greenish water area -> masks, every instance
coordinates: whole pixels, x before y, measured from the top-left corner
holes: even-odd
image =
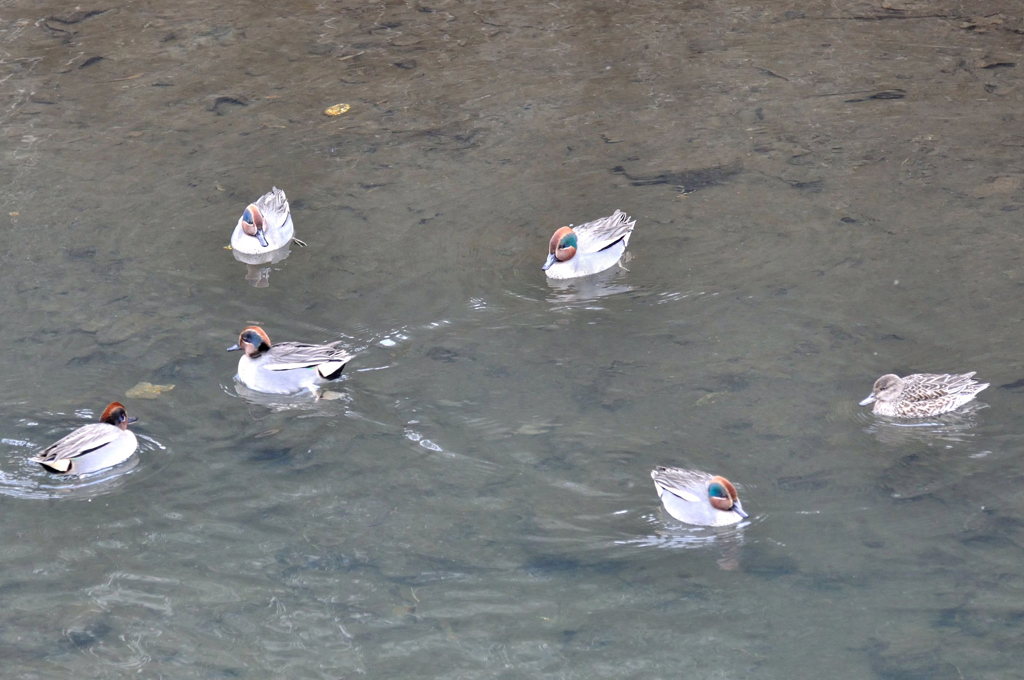
[[[129,3],[98,5],[0,0],[1,232],[0,509],[3,513],[0,636],[5,678],[180,678],[1003,678],[1019,676],[1020,621],[1024,614],[1024,361],[1020,353],[1024,187],[1024,15],[1018,2],[719,2],[650,0],[534,3],[430,2]],[[238,354],[223,351],[254,323],[277,341],[344,342],[356,356],[324,399],[268,397],[235,385]],[[125,402],[141,447],[131,463],[81,479],[51,476],[27,459],[117,401]],[[893,423],[857,405],[882,373],[971,372],[992,385],[964,410],[922,422]],[[638,220],[623,265],[590,278],[549,283],[541,269],[553,230],[608,215],[618,208]],[[657,464],[721,473],[737,484],[750,520],[724,529],[685,527],[662,511],[649,472]],[[287,192],[297,237],[308,244],[265,266],[240,263],[226,247],[241,211],[274,185]]]

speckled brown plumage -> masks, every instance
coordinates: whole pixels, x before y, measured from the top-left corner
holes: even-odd
[[[914,418],[935,416],[953,410],[970,401],[981,391],[988,387],[990,383],[981,383],[972,379],[976,372],[962,374],[912,374],[901,378],[894,374],[886,374],[877,379],[869,396],[859,403],[863,405],[874,403],[873,414],[901,418]]]

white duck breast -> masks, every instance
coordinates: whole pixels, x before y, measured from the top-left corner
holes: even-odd
[[[232,234],[231,241],[232,250],[244,255],[257,255],[278,250],[288,245],[294,237],[294,228],[289,206],[285,192],[275,186],[244,210]],[[246,228],[255,233],[247,233]]]
[[[576,241],[575,252],[563,260],[553,250],[544,266],[547,277],[554,279],[565,279],[591,275],[608,269],[618,263],[627,248],[636,221],[620,210],[616,210],[613,214],[572,228]]]
[[[137,439],[133,432],[107,423],[92,423],[79,428],[45,449],[37,456],[29,459],[42,465],[51,472],[71,474],[84,474],[104,469],[122,463],[132,456],[137,448]]]

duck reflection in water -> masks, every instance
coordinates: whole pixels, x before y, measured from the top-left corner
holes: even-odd
[[[572,279],[556,279],[548,278],[547,283],[551,293],[548,297],[548,301],[559,304],[569,304],[593,301],[603,297],[634,291],[634,287],[627,283],[624,274],[627,271],[620,266],[588,276]]]
[[[246,254],[232,249],[232,254],[236,260],[247,265],[245,280],[255,287],[260,288],[268,287],[271,272],[275,265],[289,256],[291,246],[287,244],[278,250],[257,254]]]
[[[650,533],[633,538],[614,541],[619,545],[628,545],[643,548],[678,550],[700,550],[713,554],[717,566],[723,571],[735,571],[741,568],[741,561],[745,539],[745,530],[749,523],[743,523],[722,527],[702,527],[683,524],[667,516],[667,511],[645,515],[644,519],[652,525]]]
[[[874,436],[880,444],[895,446],[905,446],[914,442],[929,444],[941,441],[951,444],[969,442],[975,435],[974,430],[978,423],[978,413],[989,406],[985,403],[971,402],[953,412],[949,412],[936,416],[911,420],[901,420],[894,418],[873,416],[863,412],[857,418],[865,423],[864,431]]]

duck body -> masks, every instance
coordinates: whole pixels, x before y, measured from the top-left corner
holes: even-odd
[[[272,344],[266,333],[260,327],[248,327],[242,331],[237,344],[228,348],[229,351],[242,350],[243,354],[238,363],[237,376],[241,383],[252,390],[272,394],[291,394],[308,390],[317,398],[320,394],[320,385],[340,378],[344,367],[353,356],[340,347],[341,341],[321,345],[287,342]]]
[[[704,472],[674,467],[657,466],[651,473],[656,490],[667,512],[674,518],[685,523],[700,526],[726,526],[735,524],[748,517],[741,504],[735,488],[726,478]]]
[[[550,279],[567,279],[591,275],[606,270],[618,263],[627,247],[636,222],[619,209],[612,214],[575,227],[562,227],[556,231],[549,242],[549,252],[547,260],[542,268]]]
[[[931,417],[954,410],[974,399],[978,393],[988,387],[990,383],[981,383],[973,379],[975,371],[963,374],[913,374],[902,377],[892,374],[883,375],[875,381],[871,394],[859,403],[863,406],[873,403],[873,414],[899,418],[910,418]]]
[[[285,191],[275,187],[245,208],[232,234],[231,245],[233,251],[244,256],[256,256],[277,251],[288,246],[294,237],[294,228]]]
[[[101,422],[88,424],[77,429],[48,447],[30,459],[52,473],[81,475],[97,471],[117,465],[129,459],[137,449],[136,435],[126,427],[137,419],[128,419],[124,406],[116,401],[107,406],[101,417]]]

